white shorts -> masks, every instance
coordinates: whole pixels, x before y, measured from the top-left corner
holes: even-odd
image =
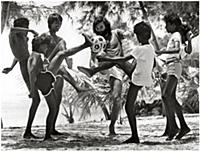
[[[125,74],[123,70],[115,66],[113,67],[108,70],[108,74],[109,78],[112,77],[113,77],[120,80],[121,81],[122,81]]]
[[[173,75],[179,80],[181,76],[182,71],[182,67],[180,62],[171,62],[173,63],[169,63],[167,66],[167,74],[169,75]]]

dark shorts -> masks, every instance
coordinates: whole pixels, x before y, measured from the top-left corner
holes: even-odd
[[[56,80],[55,76],[49,71],[44,71],[40,72],[37,76],[37,80],[35,84],[36,84],[36,86],[41,92],[44,96],[48,96],[54,88],[54,84]]]

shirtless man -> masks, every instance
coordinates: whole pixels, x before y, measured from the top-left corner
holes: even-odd
[[[28,49],[28,40],[27,33],[30,32],[34,34],[34,36],[35,36],[39,35],[34,30],[28,29],[29,25],[29,20],[26,18],[19,18],[14,21],[14,26],[15,27],[11,28],[9,36],[9,41],[12,52],[15,58],[14,59],[12,64],[10,68],[4,68],[2,72],[7,74],[8,73],[13,69],[17,62],[19,62],[20,68],[21,73],[24,80],[29,91],[30,91],[30,85],[28,72],[27,67],[27,62],[30,55]],[[31,129],[32,125],[38,106],[40,102],[40,99],[38,91],[34,91],[35,95],[32,99],[32,103],[29,111],[29,115],[27,124],[25,132],[23,136],[25,138],[38,138],[31,133]]]
[[[54,14],[50,14],[48,18],[48,25],[49,31],[45,33],[41,34],[43,35],[50,38],[51,39],[47,50],[44,54],[44,55],[47,59],[47,62],[51,62],[54,58],[55,57],[59,56],[57,55],[63,52],[63,50],[67,50],[66,45],[66,43],[64,39],[60,37],[56,34],[59,30],[62,24],[62,16],[57,13],[52,13]],[[60,68],[59,73],[61,76],[57,80],[56,84],[58,85],[55,91],[56,91],[57,97],[57,102],[56,107],[57,105],[57,111],[54,122],[53,130],[52,134],[58,135],[62,134],[59,132],[55,129],[55,125],[59,110],[59,107],[62,99],[62,95],[63,83],[64,82],[63,78],[68,82],[75,88],[78,93],[88,91],[88,89],[80,87],[79,85],[64,67],[60,66],[60,63],[57,67],[56,70]],[[67,59],[66,55],[63,59]],[[63,60],[61,61],[60,59],[61,63]]]
[[[28,68],[30,80],[31,90],[31,98],[35,96],[34,92],[35,92],[39,89],[45,97],[47,104],[49,108],[49,113],[47,117],[46,124],[46,132],[44,140],[50,140],[54,139],[50,135],[57,133],[59,134],[59,132],[55,131],[55,120],[56,120],[59,109],[58,98],[57,97],[60,92],[58,87],[62,88],[59,83],[61,78],[64,74],[65,70],[59,68],[62,62],[65,58],[74,54],[85,48],[89,47],[92,43],[90,41],[87,37],[88,36],[82,35],[85,37],[85,41],[86,42],[81,45],[67,50],[68,49],[59,49],[65,44],[64,40],[61,40],[55,48],[55,55],[49,63],[50,64],[45,64],[44,59],[46,54],[48,50],[48,47],[52,40],[51,36],[46,34],[42,34],[42,35],[33,39],[32,43],[33,51],[28,61]],[[65,75],[64,78],[65,80]]]

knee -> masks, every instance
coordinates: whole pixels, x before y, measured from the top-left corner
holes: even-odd
[[[32,98],[32,103],[36,105],[40,105],[39,104],[41,100],[38,92],[39,91],[35,92],[35,95],[33,99]]]
[[[49,114],[53,116],[57,114],[56,113],[58,109],[59,108],[55,105],[56,106],[49,107]]]
[[[117,91],[113,91],[112,93],[112,97],[115,101],[116,100],[120,98],[120,95],[121,93]]]
[[[166,100],[169,100],[170,97],[168,96],[171,95],[166,92],[165,91],[162,95],[162,99],[165,104],[169,101]]]
[[[132,103],[126,102],[125,106],[125,110],[127,114],[128,115],[132,114],[135,115],[134,103]]]
[[[59,51],[57,54],[58,57],[60,58],[64,58],[65,56],[65,52],[63,51]]]

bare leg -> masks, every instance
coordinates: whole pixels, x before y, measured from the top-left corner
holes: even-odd
[[[58,132],[55,128],[56,122],[58,115],[59,111],[62,98],[62,94],[63,86],[64,82],[62,77],[58,77],[57,76],[56,81],[54,85],[54,88],[56,92],[57,96],[56,101],[56,113],[53,123],[52,133],[50,134],[55,135],[62,135],[62,133]]]
[[[170,124],[169,119],[170,121],[168,113],[166,107],[167,109],[166,103],[165,105],[165,101],[161,100],[163,101],[163,104],[165,109],[166,121],[166,125],[165,130],[163,134],[160,136],[169,136],[170,134],[170,129],[169,124],[169,122]],[[159,80],[161,80],[160,83],[161,92],[163,93],[164,92],[164,88],[166,83],[163,79],[167,79],[166,78],[168,77],[166,76],[168,75],[164,74],[163,73],[162,78],[164,78]],[[178,132],[179,129],[176,123],[175,122],[175,127],[174,127]],[[174,115],[175,113],[175,108],[174,110]],[[175,89],[173,92],[175,93]],[[166,77],[164,77],[165,75]],[[175,116],[174,117],[175,119]]]
[[[86,68],[84,67],[79,66],[77,67],[78,69],[79,70],[85,74],[89,77],[91,77],[98,72],[103,71],[101,70],[106,70],[114,66],[114,65],[118,65],[129,77],[130,79],[131,77],[131,76],[136,66],[136,65],[135,61],[134,63],[124,62],[113,62],[115,63],[107,62],[102,62],[102,64],[101,64],[97,67]]]
[[[28,139],[31,138],[40,138],[38,137],[33,135],[31,131],[32,124],[36,113],[38,107],[40,102],[40,99],[38,91],[36,93],[35,91],[35,96],[32,100],[32,103],[29,111],[29,115],[27,124],[25,132],[23,136],[23,137]]]
[[[182,108],[181,106],[176,99],[176,95],[175,91],[176,93],[176,87],[173,94],[174,95],[172,95],[174,103],[175,111],[179,120],[180,124],[180,131],[176,137],[176,139],[180,139],[186,134],[191,131],[190,130],[190,129],[187,124],[185,120],[182,112]]]
[[[123,142],[124,143],[138,143],[140,142],[139,139],[137,131],[135,112],[135,108],[134,105],[137,97],[138,91],[142,88],[141,86],[137,86],[131,83],[128,91],[127,97],[127,101],[125,105],[125,108],[128,118],[131,129],[132,135],[130,138]]]
[[[53,126],[55,117],[56,115],[57,110],[56,101],[56,97],[57,97],[55,92],[54,90],[50,93],[51,94],[45,97],[49,110],[49,111],[46,121],[46,133],[44,139],[45,140],[52,140],[53,138],[51,136]]]
[[[78,84],[67,70],[63,67],[59,69],[61,70],[58,71],[58,74],[62,75],[62,77],[74,87],[77,92],[77,93],[84,92],[88,91],[90,89],[86,88],[83,88],[78,85]]]
[[[98,72],[109,69],[110,68],[114,66],[115,64],[114,63],[106,62],[101,62],[98,67],[95,67],[87,68],[79,66],[77,67],[79,71],[83,72],[85,74],[89,77],[91,77]]]
[[[133,77],[131,77],[133,72],[134,72],[136,65],[135,61],[134,63],[124,62],[118,62],[117,65],[127,74],[130,79]]]
[[[172,105],[174,105],[172,96],[173,94],[173,90],[175,90],[174,88],[176,87],[177,83],[178,82],[176,77],[172,75],[169,75],[167,79],[167,81],[163,91],[162,98],[165,104],[166,108],[166,112],[168,117],[167,118],[169,126],[169,134],[167,139],[165,140],[172,140],[174,136],[178,133],[179,129],[176,128],[178,127],[175,120],[174,106]]]
[[[110,78],[112,92],[111,97],[113,103],[111,115],[110,118],[111,116],[111,122],[109,128],[109,135],[116,135],[114,128],[114,126],[118,118],[119,113],[121,108],[121,94],[120,96],[122,89],[122,82],[119,80],[113,77],[111,77],[111,80]]]
[[[28,58],[24,60],[19,62],[21,72],[23,79],[24,80],[26,85],[29,91],[30,89],[30,84],[28,70],[27,66]]]
[[[23,136],[24,138],[28,139],[33,138],[37,138],[35,139],[40,138],[32,134],[31,129],[34,118],[38,107],[40,102],[40,99],[38,91],[36,91],[35,94],[36,94],[34,98],[32,98],[32,102],[31,106],[29,110],[29,115],[27,124],[25,132]],[[30,89],[30,84],[28,71],[27,67],[27,63],[28,59],[26,59],[24,60],[19,62],[20,68],[21,73],[24,80],[28,89],[29,91]]]

